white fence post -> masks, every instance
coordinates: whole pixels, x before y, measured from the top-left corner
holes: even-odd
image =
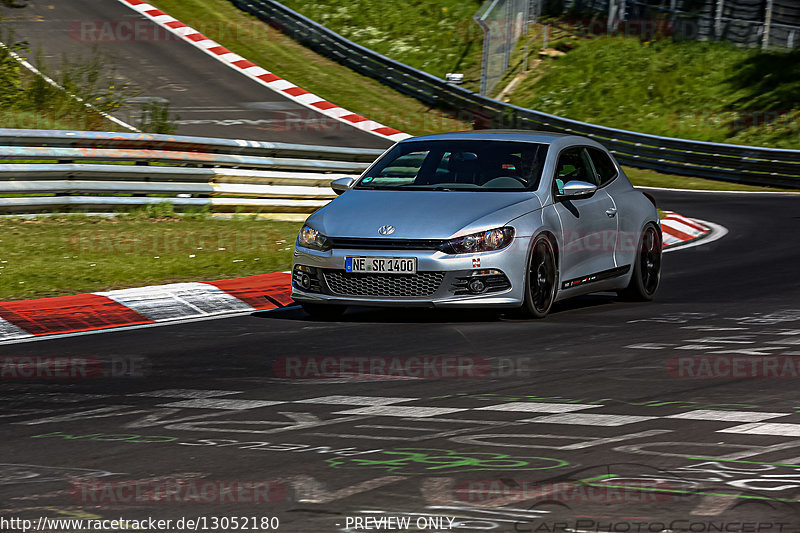
[[[762,44],[762,49],[767,49],[769,45],[769,39],[773,4],[773,0],[767,0],[766,3],[765,17],[763,37]]]

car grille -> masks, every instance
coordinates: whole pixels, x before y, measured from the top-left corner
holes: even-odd
[[[425,239],[397,239],[385,238],[381,239],[363,238],[329,237],[329,241],[333,249],[372,249],[395,250],[434,250],[438,249],[446,243],[446,240]]]
[[[351,296],[384,297],[420,297],[429,296],[435,293],[443,281],[445,273],[441,272],[422,272],[412,275],[369,274],[351,273],[346,273],[342,271],[325,271],[324,276],[331,293],[336,295]]]

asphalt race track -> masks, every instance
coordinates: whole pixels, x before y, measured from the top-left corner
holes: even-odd
[[[526,532],[537,531],[800,531],[800,400],[798,392],[800,344],[800,305],[797,196],[659,192],[659,203],[683,214],[724,225],[731,233],[714,243],[665,254],[663,282],[654,304],[622,303],[607,295],[584,297],[561,305],[546,320],[532,321],[486,313],[354,309],[340,323],[313,322],[296,307],[247,316],[0,346],[2,356],[74,357],[101,360],[110,377],[29,380],[4,374],[2,390],[3,463],[0,467],[0,517],[172,519],[205,517],[208,529],[214,517],[278,517],[281,532],[369,531],[365,518],[410,518],[412,526],[395,530]],[[321,361],[385,361],[388,368],[413,356],[423,361],[422,378],[404,372],[381,376],[327,374]],[[209,483],[272,482],[256,504],[245,496],[204,504],[184,491]],[[171,485],[178,495],[126,500],[122,487]],[[453,364],[427,364],[437,356]]]
[[[9,12],[16,40],[27,40],[34,53],[25,55],[35,59],[35,52],[40,49],[49,65],[59,64],[64,56],[89,58],[95,46],[120,78],[120,83],[127,82],[140,92],[138,99],[156,99],[170,102],[170,112],[180,116],[178,134],[308,144],[381,148],[390,146],[391,142],[347,125],[302,106],[254,82],[185,42],[179,40],[121,3],[113,0],[71,0],[56,2],[33,2],[24,9]],[[115,115],[135,125],[138,109],[128,106]],[[132,32],[112,31],[134,21],[142,38],[130,39]],[[112,28],[108,36],[90,28]],[[260,65],[269,71],[277,65]]]
[[[728,228],[722,240],[664,255],[664,277],[655,303],[622,303],[612,295],[593,295],[560,304],[546,320],[534,321],[493,313],[353,309],[339,322],[314,322],[296,307],[230,318],[0,345],[0,359],[34,357],[90,361],[92,370],[85,375],[33,380],[0,366],[0,418],[3,456],[0,465],[0,519],[84,519],[173,520],[164,530],[277,531],[320,533],[347,531],[636,532],[670,531],[756,533],[800,532],[800,299],[797,196],[660,192],[655,195],[663,207]],[[251,81],[181,41],[156,39],[102,43],[122,78],[136,83],[145,97],[167,99],[182,119],[179,134],[346,146],[384,147],[388,142],[314,113]],[[133,20],[141,17],[116,1],[72,0],[31,5],[18,13],[17,33],[55,62],[63,53],[88,55],[93,43],[78,38],[75,24],[88,20]],[[79,526],[45,524],[37,530],[80,531]],[[366,363],[373,375],[351,373],[356,363]],[[369,527],[390,516],[395,527]],[[21,531],[17,525],[0,523],[0,531]],[[111,529],[157,530],[146,526]]]

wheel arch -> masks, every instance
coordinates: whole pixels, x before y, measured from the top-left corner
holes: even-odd
[[[560,291],[560,277],[561,269],[560,258],[561,260],[560,250],[556,236],[554,232],[548,229],[542,229],[531,237],[527,252],[525,272],[527,272],[528,265],[530,264],[533,252],[533,247],[536,240],[541,236],[545,236],[550,242],[554,252],[556,269],[556,296]],[[526,275],[525,284],[527,284],[527,273]]]
[[[550,230],[544,229],[536,236],[543,235],[547,237],[551,244],[554,250],[556,267],[557,282],[560,276],[561,267],[560,262],[560,251],[557,239],[554,233]],[[531,242],[531,251],[532,249],[532,245],[535,238]],[[558,290],[558,283],[556,289]]]

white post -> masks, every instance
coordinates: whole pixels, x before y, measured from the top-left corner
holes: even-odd
[[[614,23],[616,16],[617,7],[616,0],[609,0],[608,16],[607,27],[607,34],[613,33],[614,29]]]
[[[722,38],[722,16],[724,4],[724,0],[718,0],[717,5],[717,11],[715,21],[715,35],[718,40]]]
[[[762,44],[762,49],[767,49],[769,45],[769,38],[771,22],[772,14],[773,0],[767,0],[766,5],[765,17],[763,37]]]

